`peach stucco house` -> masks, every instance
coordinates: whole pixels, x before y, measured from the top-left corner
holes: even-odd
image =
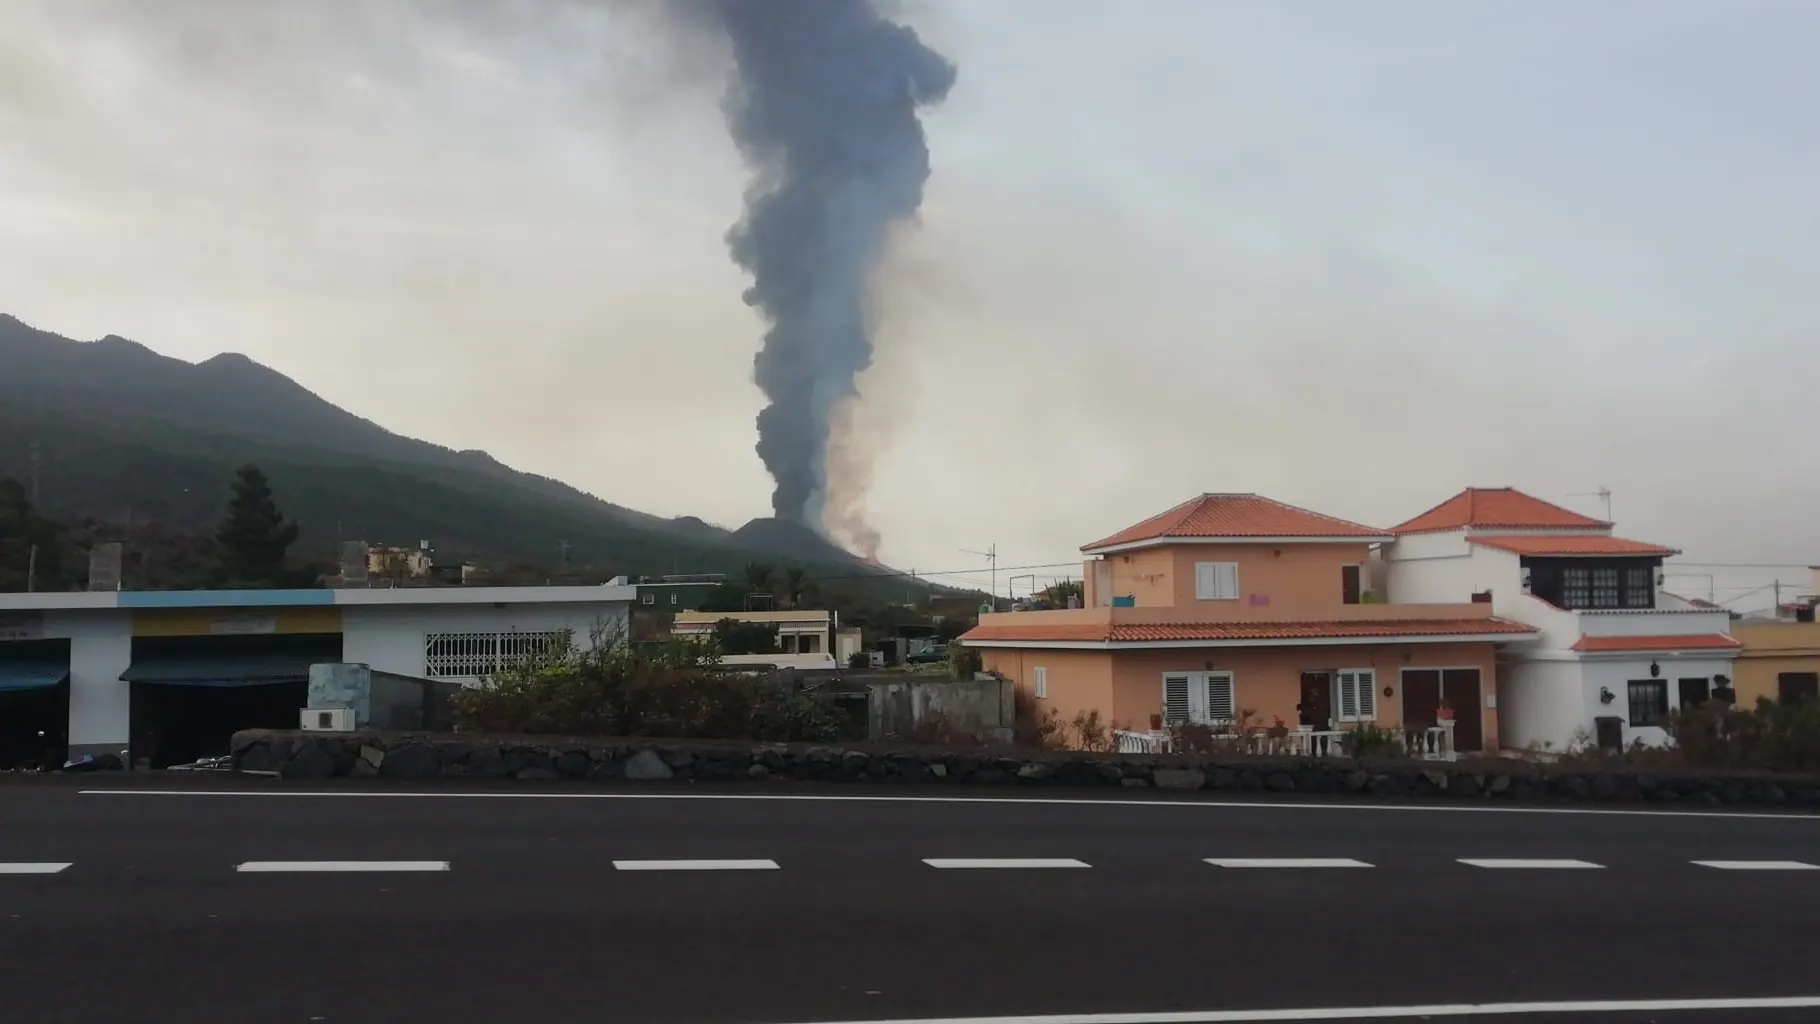
[[[1092,709],[1121,729],[1150,730],[1160,723],[1199,722],[1217,726],[1249,714],[1255,722],[1330,734],[1364,722],[1404,731],[1435,727],[1443,706],[1452,709],[1454,742],[1463,751],[1498,749],[1494,672],[1499,646],[1535,635],[1531,627],[1497,618],[1487,603],[1387,604],[1367,589],[1367,564],[1373,547],[1394,540],[1392,534],[1250,494],[1205,494],[1085,547],[1083,608],[988,614],[959,642],[980,650],[984,668],[1010,679],[1043,708],[1066,720]]]

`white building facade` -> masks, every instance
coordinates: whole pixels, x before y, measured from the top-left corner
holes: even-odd
[[[117,752],[134,740],[138,683],[151,683],[165,691],[191,686],[196,692],[275,683],[295,684],[312,663],[350,662],[395,676],[472,684],[524,656],[561,640],[574,646],[625,638],[636,587],[579,587],[422,588],[0,594],[0,702],[36,691],[31,708],[42,717],[49,707],[67,711],[34,728],[63,734],[70,754]]]
[[[1393,530],[1398,539],[1380,549],[1378,571],[1391,603],[1471,601],[1491,604],[1494,615],[1537,627],[1534,639],[1510,644],[1500,655],[1496,685],[1502,747],[1560,752],[1578,746],[1660,745],[1669,739],[1664,724],[1670,711],[1728,697],[1737,642],[1729,633],[1729,612],[1693,606],[1661,589],[1663,559],[1679,553],[1671,548],[1612,536],[1612,525],[1509,489],[1473,488]]]

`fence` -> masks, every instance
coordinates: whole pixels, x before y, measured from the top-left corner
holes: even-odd
[[[1213,733],[1213,745],[1230,753],[1269,756],[1324,757],[1347,757],[1346,730],[1322,730],[1298,729],[1274,736],[1267,729],[1242,733]],[[1401,732],[1403,752],[1418,760],[1451,762],[1457,760],[1452,723],[1447,722],[1431,727],[1408,727]],[[1114,732],[1117,752],[1128,754],[1154,754],[1173,753],[1177,745],[1173,734],[1167,731],[1135,731],[1119,730]]]

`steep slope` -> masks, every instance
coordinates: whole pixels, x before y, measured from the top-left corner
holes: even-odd
[[[232,468],[252,460],[266,469],[283,504],[304,526],[303,544],[314,557],[326,557],[338,538],[400,543],[428,538],[444,555],[554,565],[564,542],[569,561],[640,573],[732,569],[752,558],[785,559],[851,572],[858,559],[815,536],[793,538],[786,550],[729,533],[691,517],[670,520],[616,505],[552,479],[513,470],[483,452],[454,450],[399,435],[328,402],[276,371],[234,353],[191,365],[114,335],[92,343],[73,341],[0,317],[0,475],[26,475],[30,442],[39,443],[43,502],[53,511],[112,520],[156,518],[183,529],[205,526],[219,514]]]

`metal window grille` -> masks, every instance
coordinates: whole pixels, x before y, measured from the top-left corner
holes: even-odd
[[[569,643],[570,636],[567,631],[555,631],[428,634],[425,639],[425,671],[428,678],[480,678],[494,675],[501,671],[529,660],[558,652]]]

